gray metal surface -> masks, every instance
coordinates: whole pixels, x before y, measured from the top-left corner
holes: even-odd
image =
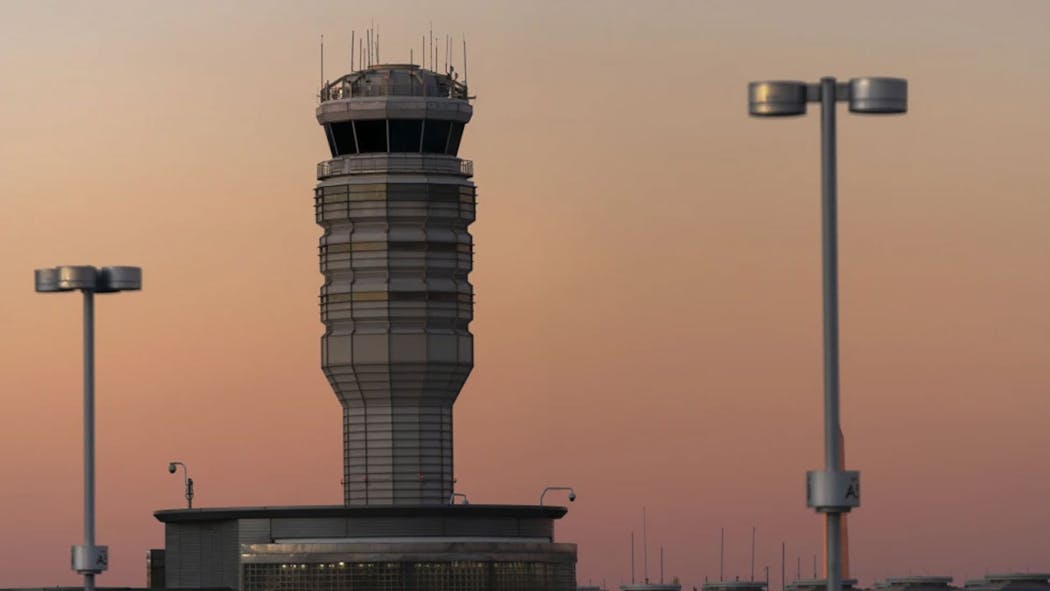
[[[141,289],[142,283],[142,273],[141,268],[128,266],[109,266],[98,269],[98,284],[94,290],[99,293],[108,293],[120,291],[136,291]]]
[[[399,153],[376,153],[351,156],[342,156],[317,164],[317,178],[321,181],[330,177],[354,174],[391,173],[453,175],[467,177],[473,176],[473,162],[453,156],[431,154]]]
[[[806,83],[797,81],[762,81],[749,83],[749,113],[754,116],[789,116],[800,115],[806,113],[807,93]]]
[[[907,109],[907,80],[899,78],[879,77],[853,78],[849,83],[849,108],[851,112],[860,113],[887,114],[904,113]]]
[[[807,506],[823,513],[832,512],[844,512],[860,506],[860,487],[858,471],[839,471],[811,471],[807,473]]]
[[[836,91],[836,82],[834,78],[826,77],[821,79],[821,121],[822,225],[823,267],[824,341],[825,367],[824,412],[825,471],[830,472],[840,470],[839,374],[837,216]],[[842,588],[841,515],[837,510],[826,511],[826,571],[828,591],[838,591]]]
[[[326,129],[347,121],[354,126],[351,152],[320,165],[315,218],[325,231],[320,241],[320,268],[326,280],[321,290],[321,318],[327,328],[322,340],[322,367],[344,409],[344,500],[347,505],[378,504],[447,504],[453,491],[452,406],[473,366],[473,339],[468,327],[473,313],[473,289],[467,278],[472,266],[473,242],[467,228],[474,219],[475,189],[469,177],[473,169],[451,154],[392,153],[391,123],[403,119],[421,120],[422,137],[410,145],[423,144],[430,125],[468,122],[472,111],[465,88],[448,77],[413,66],[390,65],[350,74],[324,87],[316,118]],[[381,121],[387,137],[377,139],[385,149],[378,154],[362,147],[361,121]]]

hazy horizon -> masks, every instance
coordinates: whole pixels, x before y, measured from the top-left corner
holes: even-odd
[[[666,574],[690,586],[718,575],[719,528],[727,528],[726,575],[749,577],[751,526],[758,527],[757,576],[767,564],[778,585],[781,541],[786,541],[789,578],[820,554],[822,520],[805,507],[804,471],[822,467],[818,118],[748,119],[745,87],[749,80],[889,75],[910,79],[910,112],[897,118],[842,115],[839,120],[842,406],[848,468],[862,471],[864,505],[850,517],[851,573],[865,584],[888,575],[945,574],[961,581],[996,571],[1050,570],[1046,422],[1050,414],[1050,271],[1048,119],[1037,107],[1050,92],[1050,4],[1043,2],[572,2],[247,2],[0,3],[0,270],[0,351],[6,408],[0,419],[0,520],[7,535],[0,586],[76,584],[68,549],[81,538],[80,309],[77,297],[33,294],[32,268],[62,264],[141,265],[144,291],[98,298],[98,543],[110,545],[111,570],[99,577],[99,586],[143,585],[146,549],[163,547],[163,528],[151,511],[182,506],[182,481],[165,470],[169,460],[185,461],[197,485],[196,507],[341,503],[341,414],[320,366],[315,165],[328,157],[323,131],[315,121],[319,35],[325,35],[327,78],[346,71],[350,31],[378,25],[384,62],[406,61],[432,20],[436,39],[466,34],[475,114],[464,135],[459,156],[474,161],[478,198],[475,238],[475,368],[455,407],[455,485],[475,503],[536,503],[547,485],[573,485],[579,497],[556,527],[556,539],[579,544],[578,582],[618,584],[630,577],[629,536],[647,506],[651,579],[664,545]]]

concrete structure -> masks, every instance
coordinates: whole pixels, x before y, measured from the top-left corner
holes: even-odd
[[[317,165],[316,222],[325,230],[320,240],[322,339],[322,367],[342,406],[344,504],[335,506],[165,510],[154,515],[166,525],[164,557],[152,555],[152,564],[163,563],[165,586],[178,588],[225,587],[242,591],[340,589],[376,591],[574,591],[576,546],[554,541],[554,521],[567,513],[565,507],[453,504],[452,406],[473,366],[471,269],[473,246],[468,226],[474,219],[475,197],[471,163],[458,158],[459,141],[472,112],[466,87],[451,73],[441,74],[412,65],[375,65],[323,85],[316,117],[324,129],[333,158]]]
[[[468,328],[473,312],[473,289],[467,278],[472,266],[473,242],[467,228],[475,216],[475,190],[470,163],[457,158],[460,139],[472,113],[466,87],[450,77],[409,65],[378,66],[344,76],[323,89],[316,117],[324,127],[333,159],[319,164],[315,203],[318,223],[325,229],[320,241],[320,262],[325,281],[320,293],[321,317],[326,327],[322,345],[322,367],[344,409],[344,497],[347,505],[382,504],[446,504],[453,492],[452,406],[473,366],[473,340]]]
[[[277,588],[290,591],[324,588],[383,590],[468,590],[507,589],[572,591],[575,587],[576,545],[553,543],[553,521],[566,513],[563,507],[448,505],[407,507],[395,506],[344,507],[340,506],[159,510],[155,516],[165,524],[166,586],[180,588],[225,587],[247,591]]]

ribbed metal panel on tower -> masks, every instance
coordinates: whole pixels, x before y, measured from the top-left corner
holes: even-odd
[[[473,289],[469,282],[473,245],[468,228],[475,216],[475,189],[471,163],[458,158],[459,141],[472,113],[466,87],[451,76],[408,65],[382,65],[349,74],[324,86],[316,117],[325,130],[333,159],[319,164],[315,201],[317,222],[325,230],[320,242],[320,266],[325,279],[320,295],[321,318],[327,328],[322,340],[322,367],[342,405],[344,421],[344,498],[347,505],[377,504],[411,505],[448,503],[453,489],[452,406],[473,366],[473,344],[469,326],[473,310]]]

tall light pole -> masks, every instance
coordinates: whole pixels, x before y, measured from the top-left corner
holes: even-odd
[[[95,587],[94,577],[108,568],[108,546],[95,546],[94,418],[94,294],[99,293],[111,293],[141,289],[141,269],[137,267],[118,266],[97,268],[90,266],[60,266],[35,270],[35,288],[37,292],[54,292],[81,291],[83,295],[83,367],[84,481],[84,544],[72,546],[71,557],[71,568],[84,576],[84,587],[86,591],[92,591]]]
[[[904,79],[879,77],[855,78],[843,84],[832,77],[824,77],[816,84],[794,81],[775,81],[753,82],[749,84],[749,111],[751,115],[767,117],[803,115],[809,102],[821,103],[822,248],[823,260],[824,387],[824,424],[825,470],[807,472],[807,504],[818,512],[826,514],[827,591],[841,591],[841,537],[842,515],[860,504],[859,471],[845,471],[841,461],[839,411],[839,399],[837,219],[836,102],[848,102],[850,111],[855,113],[878,114],[904,113],[907,108],[907,83]]]

